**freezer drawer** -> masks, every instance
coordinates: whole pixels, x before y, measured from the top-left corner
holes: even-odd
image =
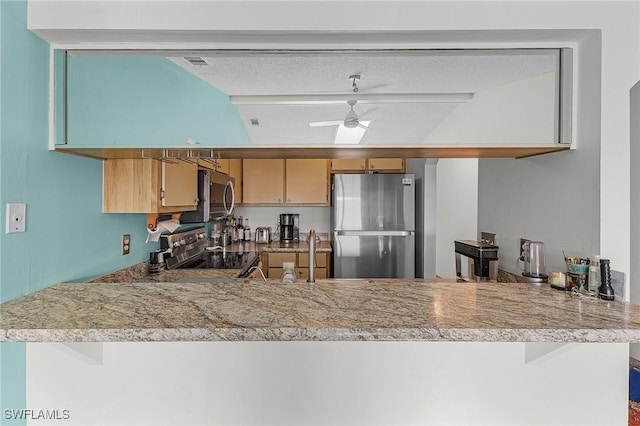
[[[415,236],[413,231],[378,232],[356,231],[335,231],[333,237],[333,264],[335,278],[415,278]]]

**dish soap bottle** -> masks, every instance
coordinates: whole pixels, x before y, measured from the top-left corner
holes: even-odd
[[[590,264],[589,267],[588,284],[588,288],[589,292],[597,294],[599,290],[600,284],[600,256],[595,254],[594,259]]]

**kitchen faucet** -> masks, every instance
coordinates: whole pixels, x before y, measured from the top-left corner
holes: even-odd
[[[316,238],[316,232],[314,229],[310,229],[308,236],[308,277],[307,282],[311,283],[315,283],[315,266]]]

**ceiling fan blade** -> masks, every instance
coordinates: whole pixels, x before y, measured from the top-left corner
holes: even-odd
[[[371,130],[371,128],[363,124],[359,123],[358,126],[358,127],[362,128],[366,130]]]
[[[341,120],[339,121],[325,121],[311,122],[310,121],[309,126],[313,127],[326,126],[330,126],[343,124],[343,121]]]
[[[370,109],[360,114],[359,113],[359,118],[361,118],[366,115],[374,111],[381,109],[380,107],[377,107]]]

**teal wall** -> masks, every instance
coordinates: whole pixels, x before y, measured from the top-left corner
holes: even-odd
[[[144,56],[76,56],[69,54],[67,63],[68,113],[67,143],[71,146],[128,147],[171,147],[184,146],[189,137],[204,147],[248,145],[250,140],[234,105],[230,103],[228,96],[164,57]]]
[[[145,215],[101,214],[102,165],[100,161],[48,151],[48,93],[49,45],[27,30],[27,0],[4,1],[0,3],[0,223],[0,303],[63,281],[99,275],[140,262],[148,258],[148,252],[157,248],[157,244],[145,244],[146,232]],[[25,408],[25,345],[0,343],[0,424],[24,424],[4,420],[4,409]],[[6,202],[27,203],[26,233],[4,234]],[[132,234],[132,253],[127,256],[120,255],[120,241],[123,233]]]

